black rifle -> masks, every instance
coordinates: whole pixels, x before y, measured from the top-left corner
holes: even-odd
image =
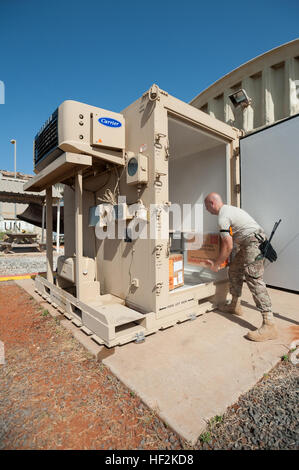
[[[281,218],[279,221],[275,223],[269,239],[264,240],[259,246],[262,255],[258,255],[256,259],[259,260],[265,258],[266,258],[271,262],[273,262],[277,260],[277,254],[276,252],[270,243],[281,221]],[[257,236],[257,237],[261,242],[262,238],[261,236]]]

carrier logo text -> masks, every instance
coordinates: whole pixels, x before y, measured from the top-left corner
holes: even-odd
[[[103,118],[99,118],[98,120],[100,123],[101,124],[106,126],[115,128],[123,126],[122,125],[122,123],[114,119],[106,117],[101,117]]]

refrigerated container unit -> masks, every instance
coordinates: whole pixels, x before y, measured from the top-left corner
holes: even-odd
[[[73,101],[66,101],[59,106],[35,138],[34,153],[35,177],[25,184],[25,189],[36,192],[46,188],[47,200],[47,221],[51,220],[52,186],[58,182],[64,184],[64,220],[65,254],[58,261],[57,273],[53,271],[51,224],[47,223],[47,277],[36,276],[36,289],[46,299],[59,309],[99,343],[111,347],[133,341],[141,341],[149,334],[187,320],[192,320],[226,299],[228,285],[226,268],[215,274],[201,265],[189,262],[183,229],[179,235],[170,215],[172,206],[188,204],[192,207],[203,205],[205,196],[212,191],[219,192],[225,203],[239,205],[239,143],[240,131],[173,97],[154,84],[147,92],[120,113],[113,112]],[[180,285],[172,289],[169,284],[169,259],[176,253],[181,254],[183,270],[180,275]],[[203,209],[202,214],[203,227],[194,227],[204,233],[217,233],[217,218]],[[136,221],[147,230],[152,218],[156,229],[151,236],[134,239],[131,228],[132,221]],[[97,235],[104,232],[111,217],[116,220],[115,227],[121,231],[123,236],[103,239]]]

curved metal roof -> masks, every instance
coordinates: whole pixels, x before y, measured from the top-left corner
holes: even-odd
[[[190,101],[190,104],[195,105],[197,101],[204,101],[210,99],[210,98],[219,94],[225,89],[241,81],[244,77],[253,75],[261,71],[265,66],[272,66],[288,58],[299,56],[299,38],[295,39],[268,51],[252,59],[233,70],[219,79],[197,95],[197,96]]]

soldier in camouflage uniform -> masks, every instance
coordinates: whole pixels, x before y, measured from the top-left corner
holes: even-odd
[[[252,294],[256,306],[263,316],[263,325],[257,330],[248,332],[247,338],[254,341],[263,341],[277,338],[277,332],[273,317],[271,301],[263,279],[264,267],[264,259],[255,259],[261,254],[259,247],[260,242],[254,234],[259,234],[265,239],[266,237],[262,229],[251,216],[241,209],[233,206],[224,205],[220,196],[216,193],[210,193],[205,200],[206,209],[211,213],[218,216],[218,224],[222,241],[220,253],[218,259],[214,261],[209,261],[210,269],[217,271],[222,263],[233,252],[232,260],[229,267],[230,292],[232,295],[232,302],[221,309],[228,313],[232,313],[240,316],[243,314],[241,306],[241,298],[243,281],[244,275],[247,284]]]
[[[233,297],[241,297],[243,280],[244,275],[247,284],[253,296],[257,308],[262,312],[267,312],[271,311],[272,307],[271,301],[263,279],[264,267],[264,259],[255,260],[260,253],[259,245],[261,242],[254,236],[248,238],[248,240],[239,245],[238,250],[232,260],[229,267],[230,292]],[[258,233],[265,238],[265,234],[260,231]]]

